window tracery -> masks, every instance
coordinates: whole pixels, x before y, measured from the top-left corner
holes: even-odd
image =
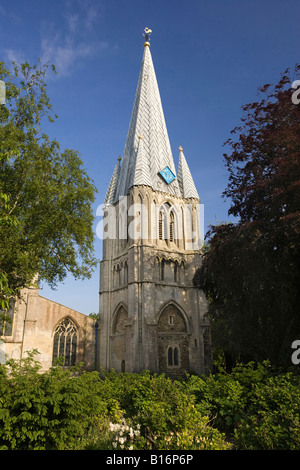
[[[56,328],[54,333],[53,348],[53,364],[55,360],[61,357],[63,358],[63,365],[68,367],[75,365],[76,361],[77,340],[78,336],[77,328],[74,322],[68,317],[66,317],[58,324]]]

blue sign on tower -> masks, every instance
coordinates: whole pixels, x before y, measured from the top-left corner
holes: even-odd
[[[175,175],[174,174],[167,165],[164,169],[159,172],[159,173],[166,183],[169,184],[175,179]]]

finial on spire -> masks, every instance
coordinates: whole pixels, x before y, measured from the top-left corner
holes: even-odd
[[[182,146],[180,146],[179,149],[180,152],[184,151],[183,150]]]
[[[145,34],[142,35],[145,37],[145,41],[144,46],[150,46],[150,36],[152,32],[152,30],[147,27],[144,30]]]

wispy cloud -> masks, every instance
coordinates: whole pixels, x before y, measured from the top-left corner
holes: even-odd
[[[56,36],[46,37],[41,40],[41,52],[42,50],[41,59],[42,63],[47,63],[54,64],[59,76],[64,76],[68,75],[78,66],[81,59],[87,59],[97,55],[100,53],[105,51],[109,48],[109,44],[105,41],[92,43],[86,42],[77,42],[73,37],[69,36],[63,38],[57,34]]]
[[[65,4],[66,10],[64,15],[68,23],[70,31],[75,32],[79,30],[79,27],[83,31],[91,31],[97,23],[104,15],[104,10],[100,1],[96,4],[94,0],[67,0]]]
[[[48,63],[55,66],[58,73],[57,78],[68,76],[83,65],[84,61],[114,51],[117,47],[110,45],[106,40],[99,40],[97,36],[97,26],[100,20],[103,16],[103,10],[101,2],[96,3],[90,0],[66,0],[62,9],[61,16],[55,24],[44,20],[41,25],[41,35],[39,55],[42,63]],[[25,61],[24,54],[21,50],[5,49],[5,55],[9,62],[14,61],[18,64]],[[53,78],[52,73],[47,79]]]
[[[0,18],[1,16],[6,19],[10,19],[16,24],[21,22],[21,18],[13,11],[8,10],[3,7],[3,5],[0,5]],[[1,25],[0,28],[1,30]]]
[[[25,62],[26,62],[25,56],[23,52],[19,50],[13,49],[4,49],[3,51],[5,55],[8,62],[8,67],[11,71],[13,70],[13,66],[12,63],[14,63],[17,65],[19,65]]]
[[[109,49],[109,44],[105,41],[101,41],[92,39],[95,26],[100,16],[100,10],[99,6],[89,0],[84,1],[80,0],[72,1],[68,0],[65,4],[65,13],[63,13],[63,18],[65,23],[65,27],[58,31],[53,24],[44,23],[43,28],[43,36],[41,40],[41,59],[43,63],[48,62],[55,65],[59,77],[68,75],[79,66],[84,59],[88,59],[106,51]]]

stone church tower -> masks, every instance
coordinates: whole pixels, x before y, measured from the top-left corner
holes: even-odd
[[[193,287],[192,281],[195,271],[201,265],[200,244],[200,199],[182,149],[179,147],[179,161],[177,177],[170,145],[157,81],[150,50],[150,30],[146,29],[143,58],[123,158],[119,158],[105,197],[103,227],[103,258],[100,265],[99,367],[106,369],[114,369],[119,372],[139,372],[146,369],[173,377],[183,376],[186,371],[204,373],[210,370],[210,331],[206,314],[207,308],[204,294]]]

